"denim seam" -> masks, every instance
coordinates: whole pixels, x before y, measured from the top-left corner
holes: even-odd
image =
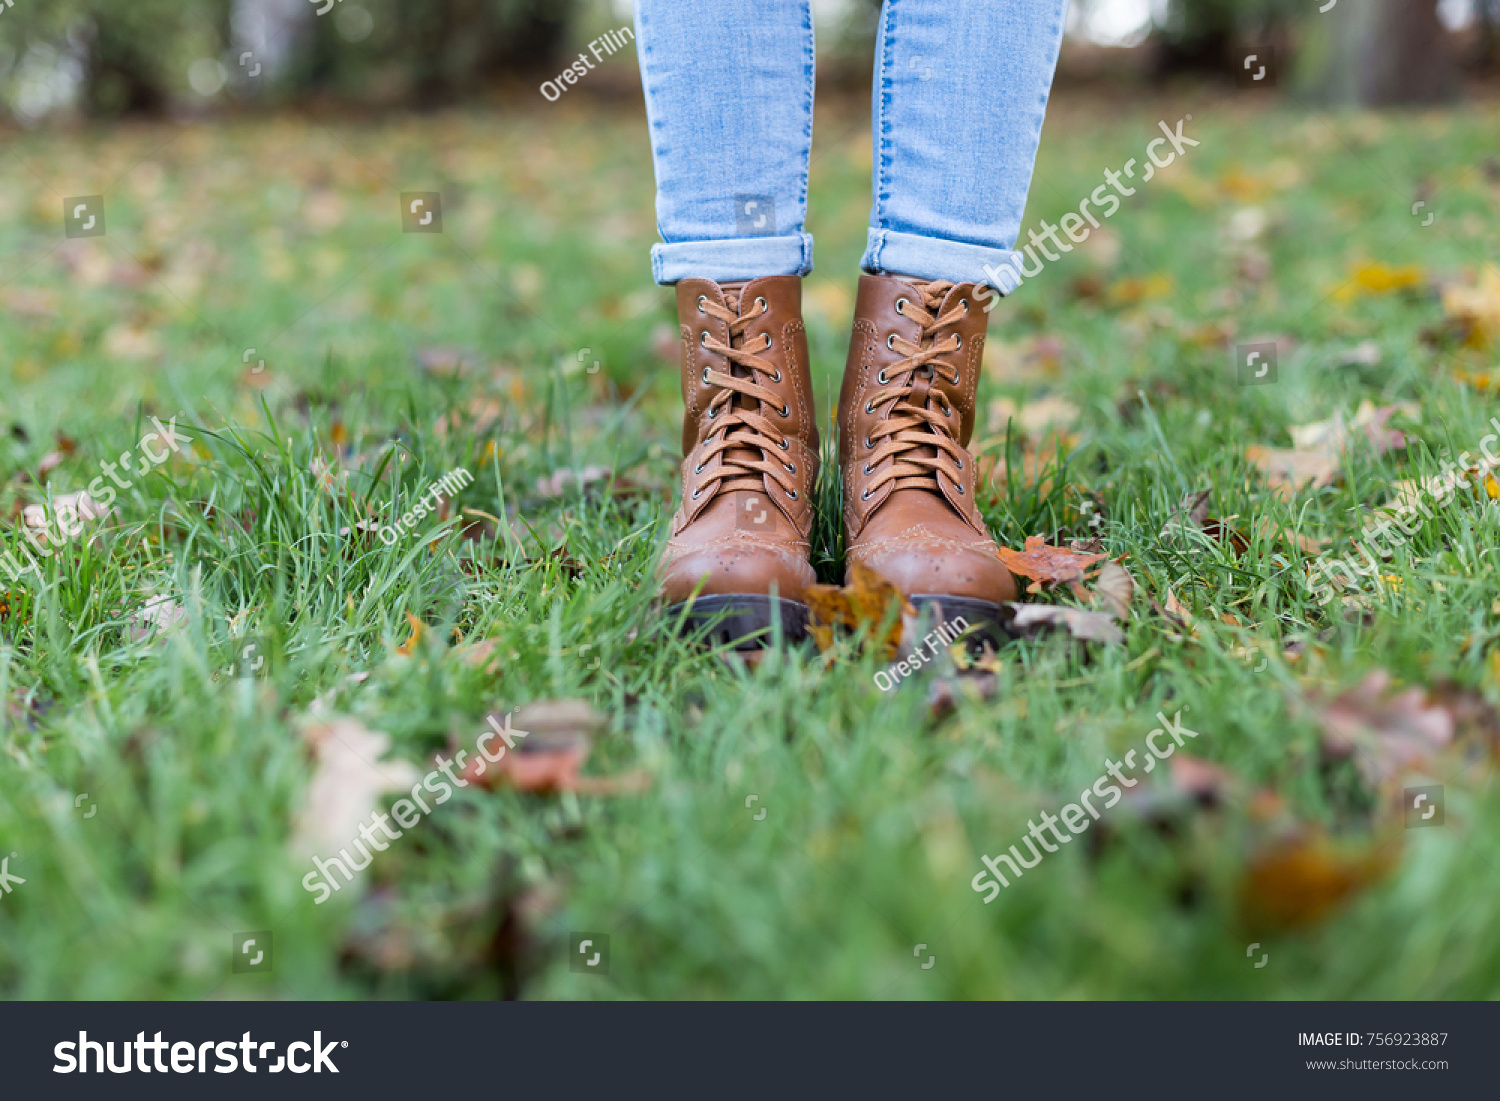
[[[810,0],[804,0],[802,7],[804,29],[806,33],[804,58],[805,102],[804,141],[800,182],[800,204],[801,217],[798,229],[802,231],[804,252],[802,268],[809,268],[811,263],[811,246],[806,233],[806,226],[816,79],[816,64],[815,37]]]
[[[890,60],[893,48],[892,40],[895,17],[895,3],[886,0],[879,46],[880,66],[878,77],[880,85],[878,129],[879,139],[878,155],[875,159],[877,175],[874,221],[879,228],[878,239],[871,257],[872,270],[884,270],[879,258],[884,245],[885,219],[884,215],[889,177],[888,172],[890,161],[890,132],[889,109],[892,97],[892,82],[890,72]]]

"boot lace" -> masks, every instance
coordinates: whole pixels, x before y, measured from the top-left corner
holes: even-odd
[[[718,389],[709,402],[707,416],[710,421],[722,418],[703,450],[695,474],[700,474],[716,454],[723,459],[692,495],[695,500],[706,492],[712,496],[725,489],[762,489],[765,475],[775,481],[790,500],[799,499],[794,480],[797,470],[795,462],[778,458],[776,454],[789,452],[790,440],[766,413],[785,419],[792,413],[784,399],[761,382],[781,383],[782,372],[759,354],[769,350],[773,342],[767,333],[764,344],[752,350],[745,347],[745,329],[768,310],[765,298],[757,297],[742,311],[742,295],[726,290],[727,308],[702,295],[697,301],[701,311],[728,324],[730,339],[727,345],[705,333],[702,346],[729,361],[728,373],[704,366],[703,380]]]
[[[945,314],[938,316],[944,296],[955,284],[942,280],[915,284],[920,300],[898,299],[897,310],[921,324],[921,337],[915,344],[897,335],[891,337],[888,346],[904,358],[882,370],[876,380],[883,386],[868,398],[867,413],[894,399],[890,414],[870,430],[866,443],[875,447],[865,462],[864,475],[875,475],[861,494],[866,501],[882,486],[894,480],[896,487],[922,489],[942,494],[937,476],[940,471],[963,492],[962,474],[967,453],[954,437],[947,418],[953,413],[942,393],[931,390],[935,378],[957,386],[961,370],[941,358],[961,349],[961,337],[955,332],[939,343],[934,333],[968,314],[968,302],[963,298]],[[896,460],[877,474],[873,469],[889,457]]]

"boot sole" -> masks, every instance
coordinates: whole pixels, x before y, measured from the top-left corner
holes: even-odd
[[[930,609],[936,625],[947,624],[961,617],[969,626],[967,637],[973,650],[977,650],[987,641],[995,651],[1015,637],[1009,626],[1014,617],[1014,610],[1005,605],[969,598],[930,594],[912,594],[909,599],[920,615]]]
[[[705,631],[704,641],[712,644],[731,645],[738,651],[752,651],[767,648],[775,637],[775,625],[779,625],[782,637],[789,643],[800,642],[806,637],[809,614],[806,605],[772,596],[752,594],[722,594],[698,597],[694,600],[667,606],[667,616],[674,620],[686,613],[682,625],[685,632]]]

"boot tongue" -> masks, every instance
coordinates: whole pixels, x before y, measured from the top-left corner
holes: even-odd
[[[764,477],[758,473],[726,479],[720,485],[721,490],[764,490]],[[726,306],[738,315],[746,283],[720,284]],[[731,463],[761,460],[762,456],[758,448],[738,447],[729,449],[723,453],[723,459]],[[737,411],[757,411],[759,403],[749,397],[736,393],[731,395],[727,409]],[[729,373],[737,378],[753,378],[753,371],[731,362],[727,367]],[[730,345],[737,348],[743,344],[743,338],[731,336]]]

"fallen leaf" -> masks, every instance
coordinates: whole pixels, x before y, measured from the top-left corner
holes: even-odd
[[[551,475],[538,478],[535,484],[537,494],[546,498],[555,498],[563,496],[571,484],[583,489],[592,484],[609,479],[614,471],[609,467],[590,465],[580,470],[565,468],[554,471]]]
[[[1163,274],[1155,273],[1144,277],[1129,277],[1118,280],[1107,288],[1106,297],[1112,306],[1138,304],[1149,299],[1170,295],[1174,288],[1173,279]]]
[[[1027,591],[1033,593],[1042,592],[1042,582],[1048,582],[1053,585],[1068,584],[1080,599],[1086,595],[1080,583],[1085,578],[1087,569],[1107,557],[1103,554],[1081,554],[1069,549],[1047,545],[1043,536],[1036,535],[1026,538],[1024,550],[1020,551],[1001,546],[997,552],[1002,562],[1011,573],[1020,577],[1030,578],[1033,582]]]
[[[359,837],[359,826],[374,812],[379,796],[389,792],[408,792],[421,778],[417,768],[408,761],[384,757],[391,742],[386,734],[366,728],[360,721],[347,717],[336,717],[324,722],[311,723],[303,729],[303,737],[314,758],[313,774],[302,803],[294,817],[293,848],[300,854],[332,855]]]
[[[497,734],[487,740],[493,751],[506,750],[496,763],[477,756],[467,761],[461,777],[481,787],[491,789],[503,786],[538,794],[573,792],[584,794],[611,794],[643,791],[650,783],[650,775],[639,770],[612,777],[586,777],[579,773],[591,752],[593,735],[603,727],[606,718],[581,699],[539,701],[503,715],[503,723],[492,715],[486,721]]]
[[[1500,344],[1500,267],[1493,263],[1486,263],[1472,288],[1457,285],[1445,287],[1442,294],[1444,313],[1462,327],[1464,343],[1472,347],[1486,349]]]
[[[1307,926],[1323,918],[1352,895],[1372,883],[1395,863],[1395,854],[1382,849],[1353,849],[1337,847],[1321,836],[1307,835],[1276,843],[1253,858],[1239,887],[1240,914],[1250,929],[1289,929]]]
[[[1353,759],[1362,778],[1372,787],[1396,782],[1402,773],[1419,767],[1454,741],[1454,717],[1442,707],[1429,704],[1422,688],[1414,687],[1393,695],[1389,694],[1390,673],[1376,669],[1359,684],[1324,704],[1314,700],[1317,718],[1323,730],[1323,749],[1334,760]]]
[[[1251,444],[1245,451],[1247,460],[1261,469],[1269,486],[1280,496],[1288,498],[1301,489],[1318,489],[1332,484],[1340,470],[1337,457],[1326,451],[1299,451],[1270,448]]]
[[[159,596],[150,600],[141,610],[130,615],[125,630],[126,637],[132,641],[141,641],[155,634],[163,635],[186,622],[188,617],[183,607],[166,596]]]
[[[1095,598],[1115,619],[1128,620],[1130,607],[1136,587],[1130,573],[1119,563],[1108,561],[1101,567],[1094,584]]]
[[[1422,269],[1416,265],[1403,265],[1395,266],[1376,261],[1353,265],[1349,278],[1333,292],[1334,300],[1347,303],[1362,295],[1373,296],[1420,288],[1424,280]]]
[[[451,347],[433,347],[419,350],[415,357],[418,364],[427,373],[442,377],[451,377],[461,375],[477,368],[483,364],[484,358],[477,353],[469,350]]]
[[[1075,639],[1115,645],[1123,642],[1125,636],[1110,614],[1062,606],[1035,604],[1010,604],[1015,616],[1008,626],[1012,633],[1021,638],[1033,638],[1048,631],[1060,629],[1066,631]]]
[[[1346,452],[1361,433],[1377,455],[1406,446],[1404,433],[1386,427],[1390,417],[1399,412],[1415,420],[1420,414],[1419,408],[1410,403],[1378,407],[1366,398],[1359,406],[1353,419],[1347,421],[1341,412],[1324,421],[1288,428],[1297,450],[1326,450],[1336,458]]]
[[[916,610],[897,588],[874,570],[856,561],[851,567],[849,586],[813,585],[805,589],[805,598],[810,614],[809,629],[821,651],[826,652],[833,648],[835,631],[853,633],[862,629],[877,630],[885,623],[894,604],[900,611],[883,636],[875,636],[871,638],[887,659],[894,658],[903,636],[903,617],[916,616]]]
[[[1033,440],[1039,440],[1051,432],[1063,433],[1077,421],[1080,411],[1077,406],[1060,397],[1049,396],[1026,402],[1018,407],[1012,399],[1002,397],[992,400],[987,407],[987,426],[991,433],[1004,434],[1008,422],[1013,422],[1022,435]]]
[[[397,648],[396,653],[407,657],[411,656],[425,633],[426,625],[418,618],[410,613],[406,613],[411,632],[409,638]]]

